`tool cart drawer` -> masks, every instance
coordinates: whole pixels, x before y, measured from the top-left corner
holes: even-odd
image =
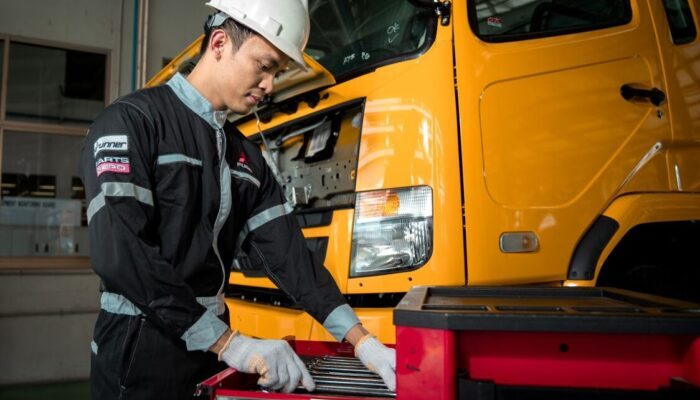
[[[239,373],[233,369],[229,368],[201,383],[198,387],[196,397],[202,400],[294,399],[324,399],[333,400],[354,399],[375,400],[383,398],[395,398],[395,393],[388,390],[379,376],[365,368],[358,359],[354,358],[352,346],[347,343],[340,344],[329,342],[305,341],[290,341],[291,346],[307,366],[316,384],[316,389],[313,393],[309,393],[300,386],[294,393],[288,394],[268,392],[259,387],[256,383],[258,379],[258,375]]]
[[[397,327],[397,398],[416,398],[415,393],[430,393],[433,399],[536,399],[594,398],[668,398],[669,393],[700,399],[700,305],[622,290],[601,288],[473,287],[419,287],[409,291],[394,312],[394,322]]]

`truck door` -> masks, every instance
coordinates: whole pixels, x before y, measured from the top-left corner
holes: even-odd
[[[581,236],[615,197],[629,190],[668,190],[668,174],[649,175],[641,184],[634,181],[636,171],[646,163],[665,163],[655,145],[671,139],[666,105],[663,100],[665,89],[654,28],[646,2],[631,0],[470,0],[456,2],[454,9],[456,76],[459,105],[466,214],[468,277],[470,284],[526,283],[564,280],[571,257]]]
[[[648,2],[658,31],[659,48],[664,68],[667,73],[667,87],[674,144],[673,150],[669,152],[669,171],[672,176],[671,184],[678,192],[700,192],[700,61],[700,46],[697,26],[700,13],[700,3],[687,0],[662,0],[664,1]]]

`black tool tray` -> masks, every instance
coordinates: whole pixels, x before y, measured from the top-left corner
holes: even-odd
[[[394,311],[394,325],[439,329],[460,330],[576,332],[663,334],[678,334],[689,335],[700,334],[700,305],[688,302],[612,288],[571,287],[416,287],[407,293]]]

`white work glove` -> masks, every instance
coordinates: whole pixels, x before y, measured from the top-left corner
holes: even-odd
[[[387,347],[378,341],[374,335],[367,334],[358,341],[355,347],[355,356],[360,359],[365,366],[370,370],[380,375],[389,390],[396,391],[396,354],[395,349]]]
[[[219,354],[219,359],[240,372],[260,374],[258,385],[274,390],[281,390],[286,393],[294,391],[300,380],[305,388],[309,391],[315,390],[315,384],[306,367],[286,341],[282,340],[260,340],[247,337],[236,332],[232,334],[233,338],[228,341],[227,345]]]

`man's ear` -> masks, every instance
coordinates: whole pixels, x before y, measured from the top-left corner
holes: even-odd
[[[218,59],[221,55],[223,53],[224,47],[228,39],[226,33],[221,29],[215,29],[211,34],[209,44],[208,46],[213,55]]]

